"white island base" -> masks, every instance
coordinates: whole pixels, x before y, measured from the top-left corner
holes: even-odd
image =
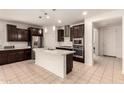
[[[55,49],[57,50],[48,50],[41,48],[36,48],[38,49],[34,49],[35,53],[35,64],[39,65],[40,66],[53,73],[62,78],[65,78],[67,73],[68,73],[67,70],[67,61],[69,61],[68,63],[70,64],[68,66],[70,70],[73,68],[73,55],[74,51],[60,50]],[[70,65],[71,62],[72,65]]]

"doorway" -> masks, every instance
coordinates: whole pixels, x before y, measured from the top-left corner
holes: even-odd
[[[102,58],[106,60],[107,57],[107,59],[109,58],[113,60],[115,59],[115,60],[117,59],[122,60],[122,18],[120,17],[116,18],[110,19],[105,20],[97,21],[93,23],[93,50],[94,48],[93,56],[94,62],[95,64],[101,61],[98,60],[98,58],[104,57]],[[121,62],[121,66],[122,65],[122,61],[118,61]],[[97,58],[97,62],[96,60]]]
[[[114,29],[104,29],[103,32],[103,55],[106,56],[116,57],[116,30]]]

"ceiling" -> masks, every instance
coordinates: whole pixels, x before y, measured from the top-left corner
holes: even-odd
[[[93,10],[89,9],[91,10],[75,9],[56,9],[54,12],[53,9],[0,9],[0,19],[5,20],[20,22],[27,23],[29,24],[41,26],[48,25],[62,26],[63,25],[73,24],[81,22],[83,22],[83,21],[85,17],[89,17],[101,14],[102,13],[109,12],[113,10],[105,10],[97,9]],[[82,13],[83,11],[87,11],[89,13],[85,16],[83,16]],[[50,16],[50,19],[48,19],[45,17],[47,16],[43,14],[46,13]],[[58,23],[58,20],[61,20],[62,22],[63,23]],[[43,18],[39,19],[39,17],[40,16]]]
[[[116,17],[118,18],[114,18],[105,20],[98,21],[93,23],[94,27],[99,28],[107,26],[117,25],[121,25],[122,23],[122,18],[120,17]]]

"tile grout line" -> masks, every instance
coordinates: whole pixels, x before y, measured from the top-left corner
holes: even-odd
[[[3,67],[2,65],[3,74],[5,78],[5,80],[7,83],[8,85],[8,80],[7,80],[5,72]]]
[[[103,74],[104,76],[106,65],[107,67],[107,63],[106,61],[104,68],[101,78],[99,81],[101,85],[101,81],[103,78]]]
[[[93,72],[90,78],[87,83],[88,83],[93,75],[94,75],[98,68],[100,68],[100,66],[99,66],[95,69],[94,74]]]
[[[114,64],[115,62],[113,60],[113,66],[112,77],[112,83],[114,83],[114,67],[115,69]]]

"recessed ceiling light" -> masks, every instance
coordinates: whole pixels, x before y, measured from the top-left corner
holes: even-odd
[[[37,17],[40,19],[43,17],[41,16]]]
[[[50,16],[46,16],[47,19],[50,19]]]
[[[45,12],[44,15],[45,15],[49,14]]]
[[[47,29],[46,27],[44,31],[45,31],[45,32],[46,34],[48,30]]]
[[[87,11],[85,11],[81,14],[86,15],[87,15]]]
[[[52,11],[56,11],[56,9],[52,9]]]
[[[53,27],[53,31],[55,31],[56,27],[54,25]]]
[[[58,23],[62,23],[62,21],[60,20],[58,20]]]

